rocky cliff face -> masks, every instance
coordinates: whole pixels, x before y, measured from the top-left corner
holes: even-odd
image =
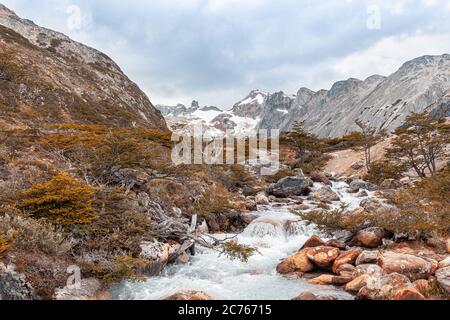
[[[167,131],[166,123],[160,112],[156,110],[148,98],[120,69],[111,59],[101,52],[74,41],[60,33],[37,26],[33,22],[19,18],[16,14],[0,4],[0,99],[1,121],[5,125],[38,125],[42,123],[58,123],[103,124],[111,126],[138,126]]]

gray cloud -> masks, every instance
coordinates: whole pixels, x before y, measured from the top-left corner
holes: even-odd
[[[192,99],[199,99],[201,103],[229,107],[252,89],[258,88],[269,91],[284,90],[292,94],[302,86],[318,89],[329,86],[334,81],[357,75],[345,73],[353,67],[348,65],[349,57],[361,53],[377,55],[381,65],[387,58],[392,64],[401,63],[403,59],[450,49],[440,44],[431,48],[411,47],[410,43],[417,36],[432,38],[437,35],[449,35],[450,23],[447,18],[450,11],[449,1],[439,0],[358,1],[344,0],[339,1],[287,0],[282,1],[256,0],[239,1],[235,0],[184,0],[120,1],[116,0],[70,1],[42,0],[38,2],[26,0],[2,0],[5,4],[22,16],[33,20],[38,24],[64,32],[75,39],[100,49],[116,60],[126,73],[146,91],[154,103],[188,103]],[[379,5],[381,10],[381,30],[369,30],[365,24],[368,18],[367,7],[374,3]],[[391,50],[379,48],[383,41],[396,37],[410,37],[408,50]],[[69,16],[66,8],[71,5],[77,5],[81,9],[82,23],[79,29],[70,29],[67,23]],[[361,75],[369,75],[385,68],[361,65]]]

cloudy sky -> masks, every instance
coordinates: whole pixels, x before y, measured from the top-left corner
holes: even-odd
[[[422,55],[450,53],[450,0],[221,0],[39,0],[0,0],[4,4],[21,16],[32,20],[40,25],[63,32],[76,40],[97,48],[112,57],[122,68],[149,96],[153,103],[175,104],[179,103],[190,104],[191,99],[198,99],[202,105],[214,105],[227,108],[247,95],[250,90],[259,89],[271,92],[281,91],[294,95],[301,86],[316,90],[329,88],[333,82],[351,77],[363,79],[373,74],[389,75],[399,68],[403,62]]]

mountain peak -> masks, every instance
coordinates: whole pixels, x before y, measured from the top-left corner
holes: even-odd
[[[0,16],[4,16],[17,17],[16,13],[8,8],[4,5],[0,3]]]

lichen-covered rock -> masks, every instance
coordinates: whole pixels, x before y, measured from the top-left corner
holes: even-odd
[[[332,185],[331,181],[327,178],[325,174],[318,171],[315,171],[311,173],[310,177],[313,182],[323,183],[324,184],[329,186],[333,186]]]
[[[310,184],[310,180],[305,177],[285,177],[270,187],[269,187],[267,191],[269,195],[273,195],[279,198],[288,198],[294,196],[303,196],[308,195],[311,191]]]
[[[349,265],[355,264],[356,260],[359,256],[361,253],[361,249],[357,248],[354,248],[340,254],[333,263],[332,270],[335,273],[337,273],[338,268],[346,264],[351,264]]]
[[[317,285],[334,285],[339,286],[344,285],[350,282],[354,279],[354,276],[348,275],[344,276],[340,276],[332,275],[325,274],[313,279],[309,281],[309,283]]]
[[[152,242],[141,242],[141,250],[140,257],[144,258],[149,260],[149,264],[143,268],[142,268],[141,272],[146,275],[153,276],[159,275],[167,264],[169,260],[171,250],[171,246],[169,244],[156,241]]]
[[[340,201],[340,197],[337,194],[337,193],[332,190],[331,187],[327,186],[321,188],[310,195],[309,199],[313,201],[323,202],[327,202]]]
[[[92,278],[88,279],[82,279],[78,285],[74,285],[63,287],[65,288],[56,289],[54,299],[57,300],[108,300],[111,298],[105,290],[99,280]]]
[[[311,248],[311,250],[308,250],[307,255],[310,260],[317,266],[320,268],[325,269],[331,268],[331,267],[336,259],[340,254],[340,250],[333,247],[321,246],[319,247]]]
[[[352,265],[348,264],[343,264],[337,268],[335,272],[337,275],[346,276],[354,276],[356,273],[356,267]]]
[[[435,268],[432,263],[422,258],[413,255],[407,254],[403,254],[390,251],[386,251],[380,256],[379,265],[383,269],[385,273],[398,273],[407,276],[410,280],[414,281],[420,279],[427,279],[435,273]]]
[[[377,264],[378,262],[379,256],[379,252],[377,251],[371,251],[365,250],[359,255],[356,261],[356,264],[357,266],[363,264]]]
[[[401,274],[395,273],[391,273],[393,274],[384,275],[374,281],[370,281],[370,277],[367,281],[369,283],[360,290],[357,295],[357,299],[362,300],[391,300],[398,294],[402,292],[402,290],[407,289],[412,287],[412,284],[409,279],[405,276]]]
[[[450,294],[450,267],[445,267],[447,268],[440,269],[436,271],[435,275],[440,286],[445,290],[447,294]]]
[[[383,243],[383,239],[387,236],[387,232],[383,229],[382,228],[372,227],[373,228],[369,228],[362,230],[360,230],[352,240],[351,243],[353,245],[360,246],[368,248],[376,248],[382,245]]]
[[[315,235],[313,235],[306,241],[302,248],[302,249],[307,248],[311,248],[315,247],[324,246],[325,245],[324,241],[317,236]]]
[[[283,260],[277,267],[277,272],[281,274],[299,273],[303,273],[311,271],[314,269],[314,265],[309,259],[307,255],[310,249],[307,248],[300,251],[296,254]]]
[[[255,200],[258,205],[269,205],[270,202],[268,197],[263,193],[260,193],[256,195]]]
[[[7,266],[1,263],[0,264],[0,300],[38,300],[39,298],[35,293],[31,285],[26,281],[25,276],[15,271],[14,266],[10,265]]]

